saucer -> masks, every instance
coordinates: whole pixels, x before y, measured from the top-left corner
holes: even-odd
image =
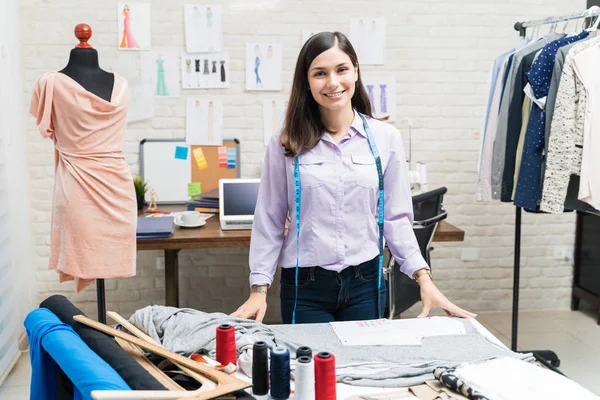
[[[180,223],[175,219],[174,220],[174,224],[182,228],[195,228],[203,226],[206,224],[206,220],[202,220],[197,223],[193,224],[190,224]]]

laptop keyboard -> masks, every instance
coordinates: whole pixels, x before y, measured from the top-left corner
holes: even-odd
[[[226,221],[225,225],[252,225],[252,222],[248,221]]]

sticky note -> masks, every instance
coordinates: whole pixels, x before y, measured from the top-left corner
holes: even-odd
[[[202,148],[195,148],[192,152],[197,165],[200,170],[208,168],[207,160],[206,159],[203,152]]]
[[[236,164],[236,148],[228,148],[227,151],[227,168],[235,168]]]
[[[201,194],[201,183],[199,182],[190,182],[192,183],[188,183],[188,195],[191,197]]]
[[[187,160],[188,156],[188,150],[190,150],[186,147],[180,146],[176,146],[175,153],[175,157],[176,159]]]

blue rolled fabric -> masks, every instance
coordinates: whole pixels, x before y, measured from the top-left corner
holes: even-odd
[[[30,343],[30,355],[32,367],[30,398],[37,400],[54,400],[56,396],[56,370],[54,363],[55,361],[74,384],[74,399],[92,400],[91,394],[92,390],[131,390],[119,374],[87,346],[70,326],[60,321],[58,317],[46,308],[39,308],[29,313],[25,319],[24,323]]]

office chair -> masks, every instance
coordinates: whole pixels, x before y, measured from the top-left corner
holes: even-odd
[[[412,196],[414,217],[413,229],[417,239],[421,253],[429,266],[431,267],[430,257],[431,243],[439,222],[447,217],[447,213],[443,207],[443,196],[447,191],[447,187],[443,187],[424,193]],[[410,278],[401,272],[388,248],[387,250],[389,261],[384,270],[384,275],[387,280],[387,295],[386,316],[390,319],[392,319],[409,308],[420,300],[420,289],[416,281]]]

